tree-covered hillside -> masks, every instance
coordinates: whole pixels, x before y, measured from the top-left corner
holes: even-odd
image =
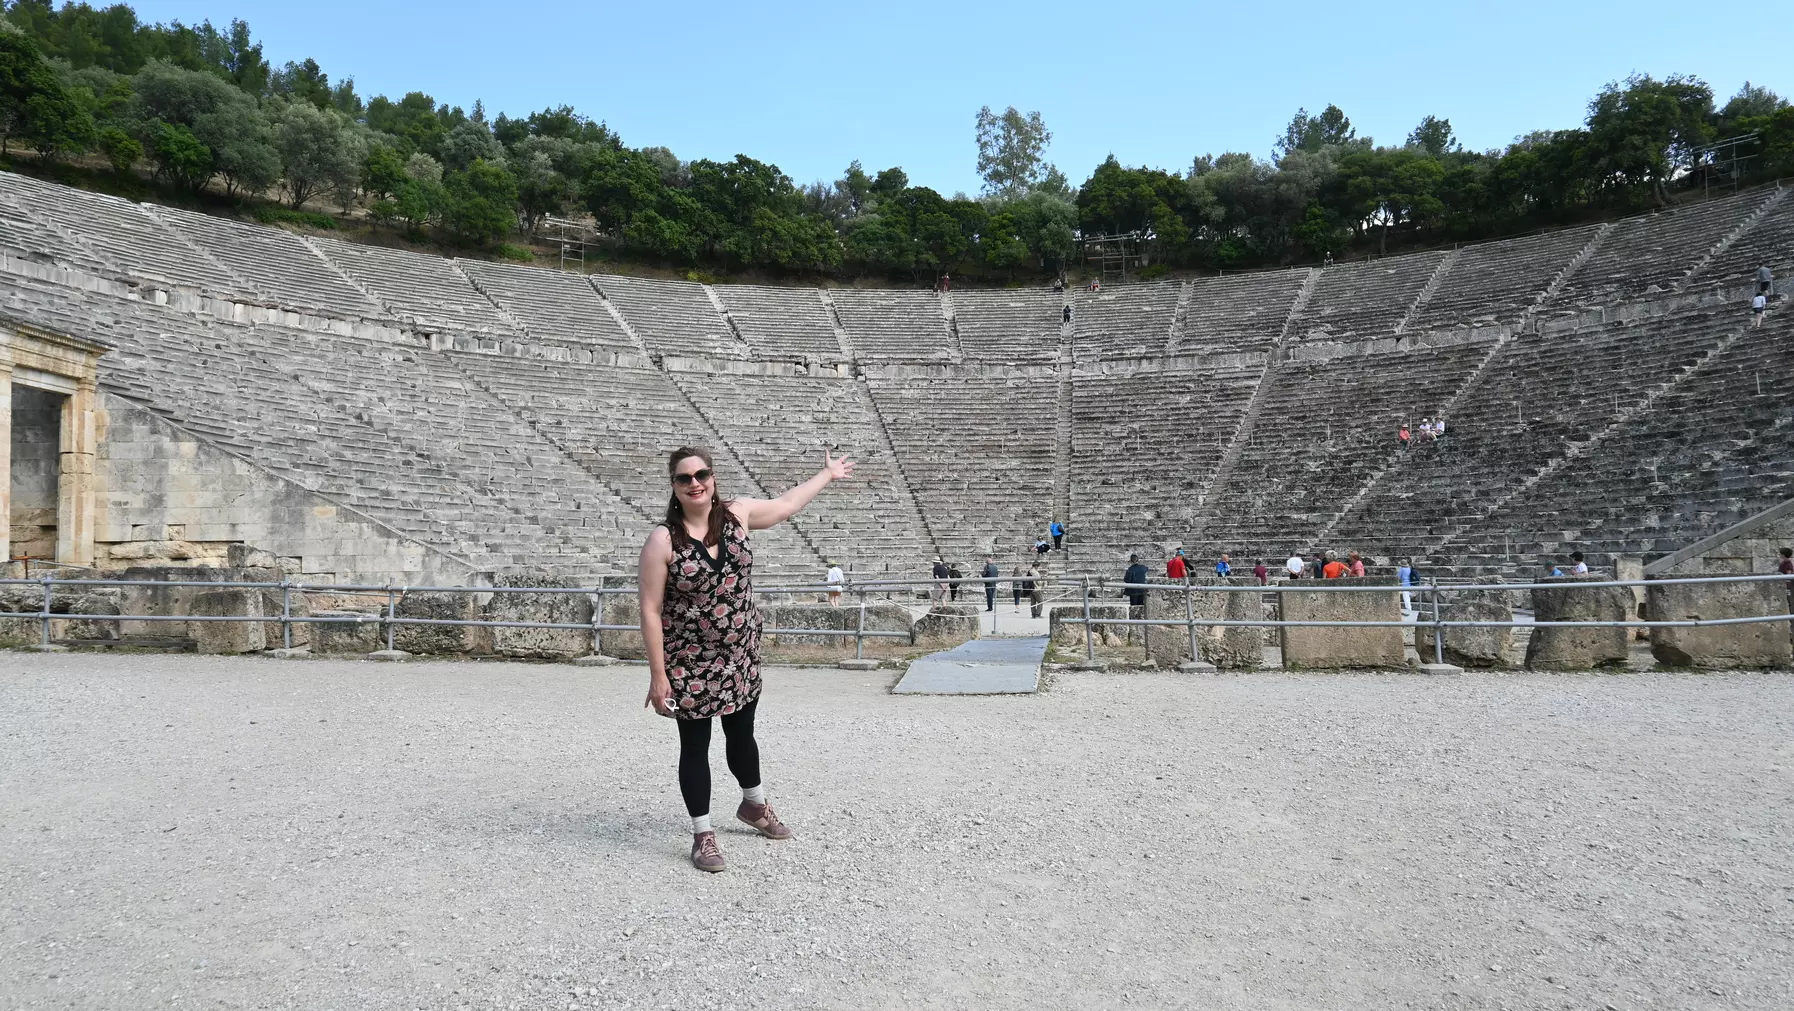
[[[425,92],[363,98],[349,75],[333,78],[313,60],[271,67],[243,20],[228,27],[144,24],[129,7],[13,0],[0,23],[0,153],[28,147],[42,163],[103,159],[121,181],[145,170],[164,191],[202,191],[261,204],[363,213],[377,225],[466,247],[490,247],[516,232],[532,233],[546,216],[590,216],[615,254],[674,266],[924,278],[946,271],[1004,279],[1056,270],[1075,257],[1079,235],[1134,233],[1154,263],[1196,269],[1241,268],[1390,251],[1410,245],[1483,238],[1662,206],[1723,171],[1728,185],[1794,174],[1794,110],[1776,94],[1748,85],[1721,106],[1706,83],[1692,76],[1636,77],[1609,85],[1591,100],[1583,127],[1528,134],[1502,150],[1464,151],[1447,119],[1428,116],[1399,144],[1382,145],[1356,133],[1345,113],[1330,104],[1317,116],[1298,109],[1267,159],[1240,152],[1196,156],[1186,170],[1126,167],[1110,157],[1076,188],[1044,157],[1051,135],[1038,113],[979,111],[973,123],[983,194],[946,196],[910,183],[900,166],[869,173],[855,160],[838,180],[799,185],[773,165],[742,154],[729,161],[683,160],[665,147],[630,145],[599,121],[563,104],[516,117],[439,103]],[[1717,159],[1708,144],[1744,136]]]

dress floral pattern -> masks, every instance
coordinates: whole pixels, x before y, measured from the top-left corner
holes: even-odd
[[[663,637],[666,667],[677,719],[702,719],[734,713],[760,696],[759,647],[763,622],[751,595],[752,554],[746,529],[731,518],[725,520],[722,542],[714,560],[698,542],[690,539],[672,555],[662,609]]]

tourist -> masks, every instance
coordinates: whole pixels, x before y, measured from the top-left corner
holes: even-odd
[[[1411,592],[1408,588],[1413,585],[1413,570],[1409,559],[1403,559],[1398,565],[1396,572],[1398,583],[1403,589],[1400,595],[1402,611],[1405,615],[1412,612]]]
[[[1431,442],[1434,436],[1432,424],[1430,417],[1422,419],[1419,428],[1419,440],[1423,445]]]
[[[1012,599],[1014,610],[1020,612],[1021,604],[1025,591],[1023,576],[1024,572],[1023,566],[1019,563],[1012,567],[1011,577]]]
[[[1320,579],[1324,577],[1324,570],[1328,560],[1323,553],[1317,552],[1314,556],[1311,565],[1311,577],[1315,579]]]
[[[1589,574],[1589,568],[1584,560],[1584,555],[1581,551],[1576,551],[1571,554],[1571,559],[1574,564],[1572,570],[1572,574],[1580,576]]]
[[[987,555],[981,574],[983,579],[988,612],[994,613],[994,605],[998,588],[997,581],[1000,576],[1000,570],[991,555]]]
[[[1225,578],[1231,576],[1231,568],[1229,555],[1223,553],[1215,566],[1215,573],[1217,577]]]
[[[1048,540],[1044,538],[1039,538],[1034,544],[1034,549],[1037,555],[1043,555],[1051,549]]]
[[[1062,322],[1069,324],[1072,320],[1072,310],[1071,305],[1067,304],[1062,307]]]
[[[961,582],[964,578],[964,574],[955,563],[949,563],[948,572],[949,579],[948,590],[950,602],[956,602],[961,588]]]
[[[1766,310],[1767,298],[1764,293],[1760,292],[1752,297],[1751,308],[1753,316],[1753,327],[1761,327]]]
[[[1398,433],[1398,449],[1404,451],[1410,448],[1412,437],[1408,424],[1404,421],[1400,427]]]
[[[1066,532],[1065,527],[1056,519],[1050,523],[1049,529],[1049,533],[1052,539],[1052,545],[1054,550],[1063,550],[1062,542]]]
[[[932,578],[937,581],[931,589],[930,594],[932,600],[938,602],[947,598],[949,594],[949,584],[945,581],[950,578],[950,570],[941,556],[936,556],[933,563],[932,572]]]
[[[950,292],[951,288],[951,283],[950,274],[944,273],[941,278],[939,286],[939,290],[944,293]]]
[[[1766,296],[1770,294],[1773,280],[1773,270],[1766,264],[1758,267],[1755,275],[1758,287],[1758,293]]]
[[[1348,554],[1349,566],[1348,564],[1349,575],[1356,577],[1362,577],[1366,574],[1364,564],[1358,552],[1353,551]]]
[[[1303,560],[1298,552],[1292,552],[1291,556],[1285,561],[1285,567],[1290,579],[1300,579],[1305,568]]]
[[[1169,579],[1180,580],[1186,578],[1188,569],[1183,556],[1183,548],[1178,548],[1167,564],[1167,574]]]
[[[1138,553],[1130,555],[1130,566],[1125,570],[1123,581],[1128,584],[1145,584],[1148,579],[1148,569],[1140,560]],[[1130,606],[1141,607],[1145,604],[1145,589],[1131,586],[1125,589],[1125,593],[1129,600]]]
[[[1336,559],[1328,558],[1322,568],[1322,577],[1330,580],[1344,577],[1348,571],[1346,564]]]
[[[1441,416],[1434,420],[1433,427],[1433,437],[1435,440],[1442,439],[1446,433],[1446,420]]]
[[[1064,281],[1062,277],[1057,277],[1054,282],[1052,289],[1053,293],[1057,295],[1062,295],[1064,291]]]
[[[1260,586],[1268,585],[1269,579],[1269,571],[1264,559],[1259,559],[1253,570],[1253,574],[1257,579]]]
[[[1031,603],[1031,618],[1041,618],[1044,600],[1044,580],[1039,578],[1039,573],[1037,567],[1031,564],[1028,569],[1026,582],[1024,588]]]
[[[1563,577],[1565,574],[1560,564],[1561,559],[1550,564],[1548,571],[1547,576],[1552,578]]]
[[[829,561],[825,581],[828,585],[828,601],[831,606],[839,607],[841,598],[840,588],[844,581],[844,574],[841,568],[834,561]]]
[[[1794,575],[1794,548],[1784,547],[1780,549],[1780,561],[1778,567],[1778,573],[1786,575]]]
[[[798,513],[828,484],[852,476],[854,463],[825,453],[824,467],[813,477],[772,500],[721,498],[709,452],[684,446],[669,456],[671,493],[663,522],[653,529],[641,553],[638,577],[641,633],[651,675],[645,705],[677,722],[680,741],[678,785],[693,827],[692,862],[700,871],[721,872],[725,866],[710,819],[711,780],[708,756],[712,716],[720,716],[726,741],[727,764],[743,791],[736,817],[767,838],[786,839],[792,835],[767,802],[752,728],[761,690],[759,645],[762,623],[752,595],[750,531],[770,528]]]

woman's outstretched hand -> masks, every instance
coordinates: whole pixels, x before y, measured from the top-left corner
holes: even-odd
[[[828,474],[831,480],[840,480],[850,477],[856,465],[844,455],[838,458],[833,457],[831,451],[825,449],[825,461],[824,472]]]

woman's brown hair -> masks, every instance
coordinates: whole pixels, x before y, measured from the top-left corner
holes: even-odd
[[[678,465],[686,458],[696,457],[702,460],[706,467],[712,469],[712,503],[705,540],[705,545],[720,545],[725,532],[730,502],[721,498],[718,479],[714,475],[714,464],[710,453],[706,448],[685,446],[674,450],[670,455],[668,463],[669,478],[676,474]],[[674,552],[681,550],[690,539],[685,526],[682,509],[677,492],[670,493],[665,519]]]

